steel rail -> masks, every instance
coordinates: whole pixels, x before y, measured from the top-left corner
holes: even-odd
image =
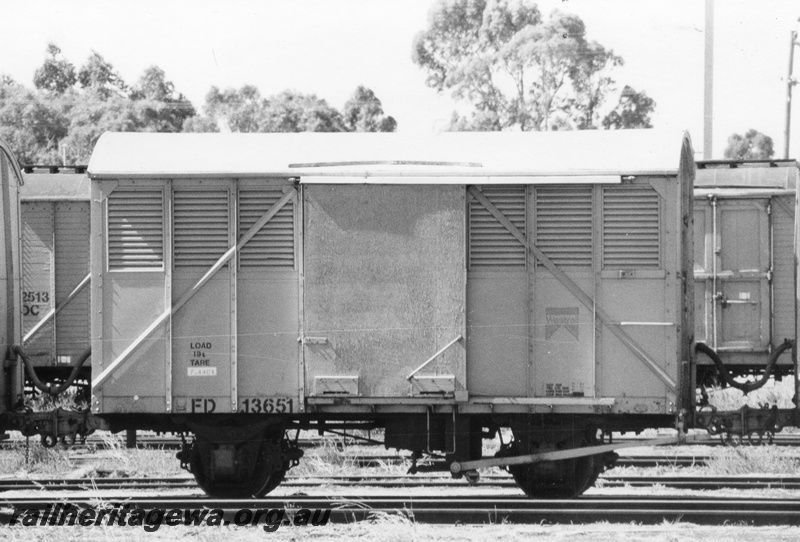
[[[303,487],[329,485],[341,487],[426,488],[453,487],[469,488],[502,487],[517,488],[516,484],[510,475],[485,475],[472,486],[461,480],[443,476],[426,476],[357,474],[359,475],[345,475],[287,476],[281,486],[288,487]],[[604,474],[599,479],[602,487],[651,487],[657,485],[667,488],[702,490],[731,489],[800,489],[800,477],[770,476],[633,476]],[[0,480],[0,491],[24,490],[65,491],[100,490],[173,489],[198,489],[192,477],[168,477],[146,478],[51,479],[20,479]]]
[[[693,455],[679,456],[664,456],[649,455],[645,456],[621,456],[615,463],[615,467],[626,467],[651,468],[663,466],[680,467],[703,467],[708,465],[710,456]],[[409,465],[412,458],[395,455],[359,455],[343,453],[341,457],[346,464],[361,468],[373,469],[393,465]],[[69,460],[78,463],[84,463],[94,461],[112,460],[105,456],[93,453],[77,453],[68,455]],[[159,445],[155,447],[165,450],[180,449],[177,445],[170,448]],[[139,448],[147,448],[147,446],[139,446]]]
[[[516,498],[481,496],[470,498],[392,497],[337,499],[292,495],[292,496],[250,500],[225,500],[201,498],[160,498],[140,497],[126,498],[124,502],[128,507],[146,510],[195,509],[222,510],[228,526],[232,524],[236,513],[242,509],[259,510],[284,509],[288,517],[301,508],[331,510],[329,521],[335,523],[368,520],[383,514],[407,517],[418,523],[447,524],[484,524],[488,522],[539,523],[587,523],[600,521],[617,522],[661,523],[665,521],[685,521],[698,524],[711,525],[727,524],[732,520],[762,525],[800,525],[800,500],[795,499],[635,498],[587,498],[545,501]],[[44,510],[55,505],[51,498],[6,499],[6,505],[18,509],[33,509]],[[102,505],[88,499],[68,501],[74,507],[97,509],[123,505],[122,500],[106,499]],[[0,523],[7,523],[14,512],[0,513]]]
[[[181,445],[180,437],[166,436],[148,436],[138,435],[137,440],[137,448],[156,448],[163,447],[169,449],[179,449]],[[348,437],[333,437],[324,437],[299,438],[299,446],[306,448],[327,444],[340,446],[345,449],[353,445],[366,446],[365,444],[351,441]],[[765,437],[763,443],[752,442],[753,446],[800,446],[800,435],[796,435],[779,433],[773,436],[770,444]],[[81,448],[87,446],[94,446],[99,449],[120,447],[113,443],[108,443],[102,437],[104,431],[100,431],[86,438],[86,444],[74,444],[71,449]],[[624,436],[614,436],[613,443],[624,443],[637,442],[640,447],[647,447],[647,439],[635,438]],[[0,449],[11,446],[25,445],[25,437],[14,437],[0,441]],[[703,446],[731,446],[719,438],[703,442]],[[741,445],[750,446],[746,438]],[[690,446],[694,444],[688,444],[681,447]]]

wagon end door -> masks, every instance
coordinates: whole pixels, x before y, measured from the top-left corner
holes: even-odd
[[[721,351],[742,352],[752,352],[767,351],[770,346],[770,285],[771,271],[769,217],[769,199],[728,200],[720,199],[716,206],[715,262],[716,268],[713,293],[717,349]]]

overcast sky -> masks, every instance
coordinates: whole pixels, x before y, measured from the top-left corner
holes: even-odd
[[[370,87],[382,101],[385,112],[397,118],[399,131],[426,133],[443,129],[455,106],[447,95],[442,96],[424,85],[425,73],[410,60],[413,35],[425,27],[431,0],[366,0],[218,1],[178,0],[136,1],[4,0],[2,4],[3,28],[0,34],[0,71],[31,87],[34,70],[43,62],[48,41],[57,44],[69,60],[80,67],[93,49],[113,64],[127,82],[134,83],[148,66],[156,64],[199,109],[210,86],[225,88],[254,83],[265,97],[286,89],[316,94],[339,109],[358,84]],[[536,2],[545,15],[556,8],[579,15],[586,23],[588,38],[596,40],[624,58],[626,65],[614,74],[620,90],[626,83],[656,99],[655,127],[688,128],[698,150],[703,148],[703,94],[704,2],[700,0],[548,0]],[[774,138],[777,158],[782,156],[790,34],[800,16],[800,1],[715,0],[714,158],[721,158],[728,135],[754,128]],[[792,157],[800,157],[800,89],[795,88],[796,101],[792,131]],[[800,48],[796,48],[795,77],[800,78]]]

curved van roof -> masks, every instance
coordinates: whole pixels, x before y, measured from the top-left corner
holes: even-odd
[[[533,132],[451,132],[425,137],[393,133],[178,133],[104,133],[95,147],[88,168],[90,179],[207,177],[299,177],[302,182],[358,182],[421,183],[434,176],[437,182],[476,183],[475,177],[503,178],[502,182],[512,182],[515,177],[552,177],[552,182],[565,182],[564,177],[597,177],[596,182],[615,182],[601,177],[640,174],[675,174],[681,165],[694,159],[688,134],[650,130]]]

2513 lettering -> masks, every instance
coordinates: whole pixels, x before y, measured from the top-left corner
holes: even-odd
[[[49,292],[45,291],[24,291],[23,294],[23,303],[49,303]]]

